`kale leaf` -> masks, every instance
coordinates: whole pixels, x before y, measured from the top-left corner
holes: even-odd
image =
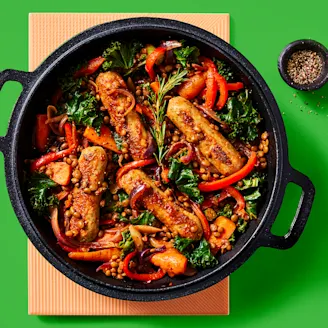
[[[257,110],[253,107],[251,99],[249,98],[249,94],[248,90],[244,90],[246,91],[241,93],[234,97],[230,97],[227,102],[226,107],[220,115],[220,119],[225,122],[228,126],[230,130],[228,136],[230,139],[234,139],[238,138],[244,141],[251,141],[255,140],[258,136],[258,131],[257,126],[260,122],[261,118]]]
[[[118,199],[118,201],[114,201],[112,200],[110,192],[109,191],[107,195],[106,193],[106,207],[107,207],[109,212],[114,212],[121,213],[124,211],[124,207],[122,206],[122,202],[130,197],[124,191],[120,191],[117,193]],[[108,194],[108,198],[107,196]]]
[[[115,131],[114,134],[114,140],[118,149],[121,150],[122,148],[123,140],[120,135],[118,135]]]
[[[202,239],[198,247],[194,249],[192,253],[187,257],[191,265],[196,268],[204,268],[202,269],[210,268],[218,264],[218,261],[215,256],[211,253],[209,243],[204,239]]]
[[[251,188],[259,187],[263,185],[265,181],[266,177],[266,174],[264,173],[259,172],[255,171],[245,178],[241,180],[243,183],[243,184],[240,188],[237,183],[234,187],[238,190],[245,190]]]
[[[185,46],[187,47],[183,47],[175,49],[173,51],[176,57],[177,62],[181,64],[184,68],[190,63],[196,63],[198,62],[198,58],[200,54],[200,53],[199,49],[195,46]]]
[[[261,192],[260,194],[259,188],[256,188],[252,193],[245,195],[244,196],[245,201],[252,201],[256,200],[261,197]]]
[[[226,204],[223,208],[219,210],[217,214],[219,215],[217,216],[223,216],[229,218],[231,217],[233,212],[230,204]]]
[[[122,253],[121,257],[123,258],[128,254],[134,251],[135,246],[129,230],[124,230],[126,231],[121,232],[123,240],[119,243],[119,247],[122,248]]]
[[[232,80],[234,77],[232,70],[224,61],[214,58],[213,60],[215,64],[220,75],[222,76],[228,81]]]
[[[241,233],[245,233],[248,222],[241,218],[239,218],[237,224],[237,231]]]
[[[194,175],[193,171],[178,160],[174,158],[170,159],[171,164],[168,176],[170,180],[174,181],[178,189],[182,192],[186,194],[194,201],[198,203],[202,203],[204,201],[204,197],[202,196],[198,187],[198,176]]]
[[[256,219],[257,217],[257,203],[252,201],[246,201],[245,211],[249,216],[250,220]]]
[[[236,240],[234,232],[228,240],[231,244],[234,244]]]
[[[103,115],[101,111],[96,109],[97,101],[95,97],[89,94],[85,94],[83,95],[76,91],[73,97],[67,104],[67,113],[69,121],[74,121],[78,125],[89,126],[94,128],[100,134],[100,128],[103,121]]]
[[[126,70],[130,69],[134,64],[134,59],[137,52],[142,48],[142,44],[140,42],[133,40],[134,41],[126,42],[112,41],[107,49],[103,52],[103,56],[106,60],[102,66],[105,71],[109,69],[120,68]]]
[[[55,195],[51,195],[49,191],[58,185],[46,175],[42,173],[34,173],[31,177],[28,186],[28,191],[30,198],[30,202],[33,208],[40,216],[48,214],[48,208],[58,205],[59,202],[57,197]]]
[[[69,68],[68,70],[62,77],[58,78],[58,83],[62,92],[64,93],[69,92],[67,91],[73,92],[77,91],[81,86],[83,79],[82,77],[76,78],[74,77],[74,73],[80,69],[85,63],[82,63],[74,67]]]
[[[195,241],[189,238],[183,238],[179,236],[176,236],[174,240],[174,246],[177,250],[183,254],[185,254],[186,253],[188,257],[188,248],[190,248],[190,245]]]
[[[156,223],[156,219],[154,215],[150,212],[148,211],[144,211],[146,212],[142,212],[138,217],[131,219],[131,224],[136,225],[147,225],[152,226]]]

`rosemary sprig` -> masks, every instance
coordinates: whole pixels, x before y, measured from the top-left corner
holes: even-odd
[[[161,166],[167,151],[166,147],[164,143],[166,130],[166,124],[165,120],[166,112],[167,101],[164,99],[165,95],[175,87],[179,85],[184,81],[188,71],[183,69],[181,72],[179,71],[174,75],[170,75],[167,81],[163,78],[158,77],[158,81],[160,85],[158,93],[156,94],[152,92],[150,93],[149,100],[152,105],[152,109],[154,117],[154,124],[152,128],[151,127],[151,132],[157,144],[158,152],[154,154],[159,166]]]

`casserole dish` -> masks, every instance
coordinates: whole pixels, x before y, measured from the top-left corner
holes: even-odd
[[[20,223],[33,244],[48,261],[69,278],[83,286],[101,294],[122,299],[141,301],[155,301],[175,298],[190,294],[211,286],[226,277],[244,263],[257,248],[263,246],[284,249],[293,246],[302,233],[309,215],[314,196],[314,187],[308,178],[291,167],[288,160],[287,140],[283,123],[278,107],[271,92],[263,79],[252,65],[235,49],[217,37],[203,30],[187,24],[176,21],[156,18],[134,18],[103,24],[87,30],[70,40],[50,55],[40,67],[31,73],[12,70],[6,70],[0,73],[0,88],[7,81],[17,81],[23,85],[23,90],[14,109],[6,136],[0,138],[0,150],[4,153],[5,159],[6,181],[11,201]],[[43,102],[50,96],[51,86],[59,74],[79,58],[94,57],[102,47],[112,39],[130,39],[135,38],[153,40],[155,34],[156,40],[169,38],[186,39],[197,46],[210,57],[215,56],[223,59],[237,71],[243,83],[251,88],[253,101],[264,119],[265,130],[269,132],[271,149],[268,158],[268,183],[270,187],[263,202],[258,220],[251,222],[249,229],[238,241],[232,251],[221,256],[219,265],[213,269],[203,270],[193,277],[175,278],[171,287],[166,278],[149,284],[134,281],[130,282],[109,279],[100,273],[96,273],[87,263],[76,263],[66,257],[66,253],[57,246],[55,238],[44,222],[36,217],[28,205],[28,201],[24,188],[24,159],[29,158],[32,147],[32,138],[25,136],[31,136],[34,117],[36,113],[41,112]],[[290,181],[301,186],[303,193],[289,233],[281,237],[270,234],[270,229],[278,213],[286,186]]]

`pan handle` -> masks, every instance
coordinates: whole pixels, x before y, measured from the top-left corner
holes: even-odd
[[[1,90],[4,84],[8,81],[14,81],[18,82],[22,84],[23,88],[26,88],[30,82],[32,78],[33,73],[21,71],[11,69],[7,69],[0,72],[0,90]],[[7,135],[2,137],[0,137],[0,151],[4,153],[4,155],[9,148],[9,144],[10,138],[8,138],[8,132]]]
[[[290,167],[289,175],[288,173],[287,178],[287,182],[291,182],[299,185],[302,189],[302,194],[298,206],[297,210],[289,230],[288,233],[283,236],[277,236],[272,234],[269,229],[265,232],[261,241],[261,246],[271,247],[279,249],[287,249],[293,246],[297,242],[301,235],[304,229],[308,219],[313,202],[315,193],[315,189],[313,184],[309,178],[300,172]]]

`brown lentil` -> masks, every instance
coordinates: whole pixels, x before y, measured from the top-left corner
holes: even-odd
[[[213,232],[217,231],[217,225],[215,224],[211,224],[210,226],[210,230]]]
[[[236,222],[238,221],[238,215],[234,214],[231,216],[231,221],[235,223]]]

